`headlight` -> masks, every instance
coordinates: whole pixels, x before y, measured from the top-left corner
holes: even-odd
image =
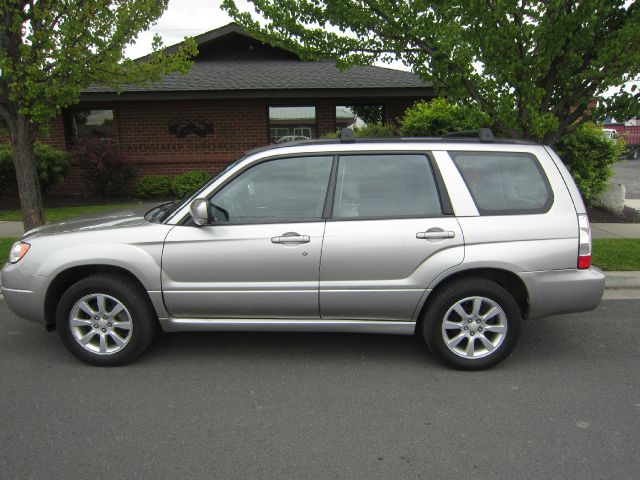
[[[30,248],[30,244],[22,241],[18,241],[12,246],[9,257],[9,263],[16,263],[21,260]]]

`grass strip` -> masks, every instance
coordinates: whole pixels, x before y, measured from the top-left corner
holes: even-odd
[[[138,205],[137,203],[123,203],[119,204],[104,204],[62,207],[44,208],[44,215],[47,222],[56,222],[79,216],[83,216],[110,210],[116,210],[133,206]],[[0,221],[23,221],[22,210],[2,210],[0,213]]]
[[[18,240],[18,238],[6,237],[4,238],[0,238],[0,265],[4,265],[7,261],[12,244]]]
[[[640,271],[640,239],[593,239],[592,264],[604,270],[611,271]]]

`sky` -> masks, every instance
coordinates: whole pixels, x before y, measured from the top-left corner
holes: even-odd
[[[182,41],[185,36],[195,36],[225,25],[233,21],[219,6],[220,2],[216,0],[170,0],[167,9],[157,23],[147,31],[140,34],[137,43],[126,50],[126,55],[131,58],[136,58],[150,53],[153,35],[157,33],[161,35],[165,46],[171,45]]]
[[[220,0],[170,0],[168,7],[155,26],[153,26],[147,31],[140,34],[136,43],[125,50],[125,55],[130,58],[138,58],[151,52],[152,37],[157,33],[162,37],[165,47],[181,42],[185,36],[195,36],[223,26],[233,21],[220,7]],[[400,62],[395,62],[388,64],[380,62],[375,64],[383,67],[404,70],[409,70]],[[248,4],[243,0],[236,0],[236,5]],[[246,9],[252,10],[248,6]]]

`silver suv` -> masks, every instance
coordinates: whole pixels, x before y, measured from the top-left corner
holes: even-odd
[[[184,201],[158,206],[143,216],[128,215],[51,224],[30,231],[13,247],[9,262],[2,270],[2,288],[8,305],[16,314],[57,330],[66,347],[79,358],[94,365],[117,365],[132,361],[149,345],[155,331],[239,331],[365,332],[421,335],[435,356],[451,366],[470,370],[493,366],[509,355],[518,340],[521,319],[595,309],[604,291],[604,274],[590,266],[591,245],[590,228],[583,201],[567,169],[551,148],[523,142],[494,140],[487,131],[478,139],[416,139],[355,141],[347,136],[339,140],[294,142],[253,151],[233,164]]]

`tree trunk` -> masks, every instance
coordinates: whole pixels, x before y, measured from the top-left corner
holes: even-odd
[[[42,199],[37,171],[33,145],[34,135],[32,127],[27,117],[19,114],[12,130],[12,135],[13,157],[18,189],[23,215],[23,222],[25,231],[32,229],[44,223]]]

